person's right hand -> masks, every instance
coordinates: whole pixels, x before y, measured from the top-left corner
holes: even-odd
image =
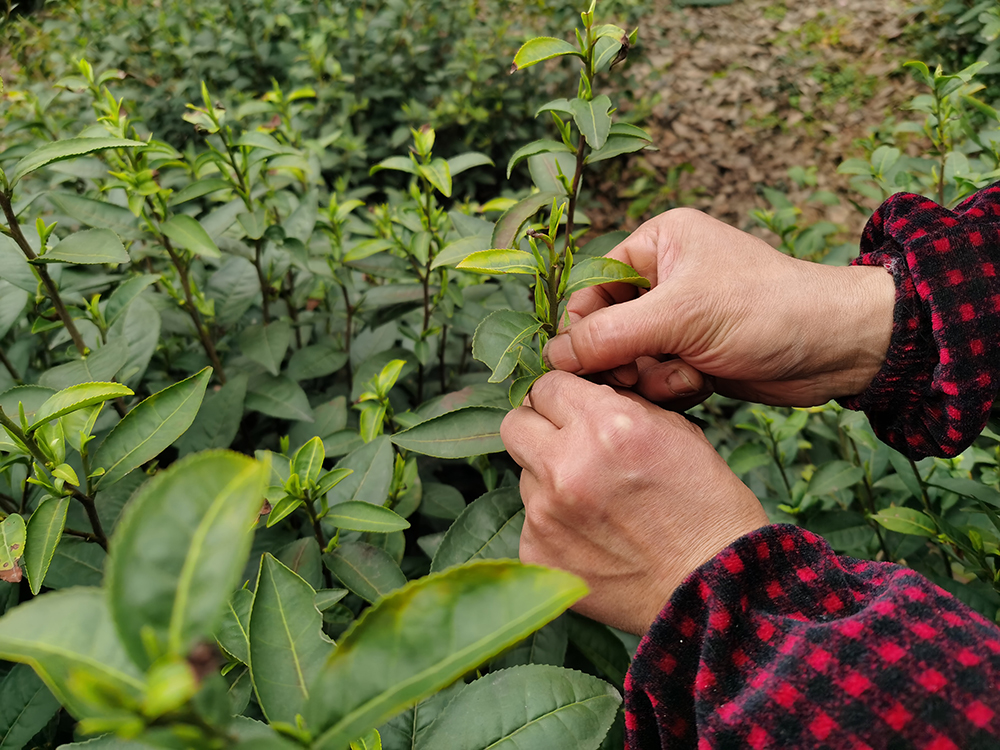
[[[896,285],[884,267],[832,267],[791,258],[756,238],[693,209],[675,209],[648,221],[608,255],[627,263],[651,281],[652,288],[638,296],[634,286],[617,283],[593,287],[575,293],[568,301],[569,328],[548,343],[543,354],[552,368],[579,374],[604,373],[608,383],[630,387],[653,402],[699,400],[714,390],[724,395],[776,405],[810,406],[863,391],[884,363],[892,332]]]

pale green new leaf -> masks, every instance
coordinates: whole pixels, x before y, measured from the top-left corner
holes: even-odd
[[[448,159],[447,162],[448,168],[452,177],[477,166],[494,165],[493,160],[485,154],[478,152],[467,152]]]
[[[500,408],[475,406],[453,411],[428,420],[406,430],[394,434],[391,439],[394,444],[401,448],[425,455],[441,458],[464,458],[483,454],[503,452],[504,448],[500,435],[500,425],[508,410]]]
[[[435,692],[545,624],[587,593],[586,586],[576,577],[562,571],[526,566],[513,562],[479,562],[422,578],[387,596],[360,617],[342,639],[313,686],[305,714],[306,723],[317,737],[313,747],[317,750],[341,750],[344,745],[420,699]]]
[[[489,237],[481,235],[474,235],[467,237],[463,237],[448,244],[435,255],[431,265],[431,270],[444,266],[453,266],[460,262],[473,253],[489,249]]]
[[[552,37],[538,37],[530,40],[520,47],[515,56],[510,71],[512,73],[546,60],[565,55],[572,55],[583,58],[578,49],[564,40]]]
[[[471,683],[444,709],[418,744],[417,750],[469,750],[483,748],[494,750],[519,750],[528,746],[552,750],[597,750],[615,718],[621,697],[613,687],[597,677],[555,666],[532,664],[496,671]],[[490,721],[469,719],[490,716]]]
[[[446,197],[450,197],[452,189],[452,178],[448,162],[441,158],[435,158],[428,164],[422,164],[418,165],[418,170],[421,176],[425,178],[435,188]]]
[[[889,507],[870,517],[888,530],[904,534],[932,538],[938,535],[933,519],[919,511],[904,507]]]
[[[160,231],[178,246],[201,256],[211,258],[222,258],[219,249],[208,233],[197,220],[187,215],[179,214],[172,217],[160,225]]]
[[[517,365],[522,347],[529,342],[542,327],[542,323],[531,314],[509,310],[500,310],[492,313],[483,320],[475,331],[472,350],[473,357],[487,365],[493,373],[487,382],[494,383],[502,382],[511,375]]]
[[[261,566],[249,621],[249,664],[252,681],[262,710],[269,721],[295,724],[295,716],[303,711],[311,686],[333,648],[332,644],[322,636],[322,617],[314,602],[316,593],[309,584],[268,553],[261,558]]]
[[[132,390],[118,383],[96,382],[91,382],[72,386],[62,390],[52,396],[38,409],[28,428],[29,433],[38,429],[41,425],[75,411],[116,398],[133,395]]]
[[[641,288],[650,288],[650,282],[627,264],[611,258],[603,257],[592,257],[581,260],[572,267],[565,291],[567,296],[581,289],[597,285],[614,282],[628,283]]]
[[[235,453],[220,451],[199,453],[177,462],[145,484],[127,507],[113,539],[107,566],[107,587],[112,614],[125,647],[135,662],[147,668],[162,652],[182,656],[199,639],[211,633],[219,622],[227,597],[236,584],[250,551],[250,529],[258,515],[263,501],[269,469],[265,464]],[[149,653],[150,646],[159,653]]]
[[[322,439],[318,437],[313,437],[297,450],[291,461],[291,472],[299,476],[300,481],[304,484],[312,483],[317,481],[322,471],[325,458],[325,452],[323,446]]]
[[[393,156],[385,159],[378,164],[371,168],[369,173],[373,174],[384,169],[409,173],[410,174],[418,174],[417,167],[410,158],[403,156]]]
[[[539,271],[537,262],[531,253],[512,249],[491,249],[472,253],[456,265],[458,269],[498,275],[509,274],[523,274],[533,276]]]
[[[130,258],[121,241],[114,232],[107,229],[89,229],[72,234],[47,251],[40,259],[46,262],[62,262],[74,264],[109,264],[118,265],[129,262]]]
[[[147,145],[140,141],[108,137],[97,138],[76,138],[64,139],[43,145],[22,158],[8,175],[8,179],[11,187],[26,175],[40,168],[52,163],[111,148],[121,148],[142,146]]]
[[[170,445],[191,426],[197,414],[212,372],[211,368],[205,368],[198,373],[164,389],[146,399],[129,412],[115,427],[101,445],[93,461],[93,466],[105,468],[105,474],[98,479],[97,486],[106,488],[142,464],[154,458]]]
[[[37,595],[41,588],[62,535],[71,498],[69,496],[57,497],[50,497],[43,500],[32,514],[27,524],[24,560],[24,570],[27,576],[32,594]]]
[[[326,522],[338,528],[348,531],[388,533],[409,528],[410,523],[391,510],[387,508],[360,501],[350,501],[333,506],[324,518]]]

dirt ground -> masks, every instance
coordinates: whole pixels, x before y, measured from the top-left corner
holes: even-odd
[[[768,206],[760,193],[761,186],[785,188],[796,205],[804,205],[809,192],[818,188],[847,196],[847,177],[836,174],[837,165],[846,158],[863,155],[857,140],[867,137],[890,116],[909,119],[903,107],[920,89],[901,65],[911,56],[904,32],[912,17],[910,0],[815,0],[806,4],[773,0],[738,0],[729,6],[675,8],[664,2],[655,16],[644,21],[639,34],[645,57],[629,70],[639,101],[653,102],[647,124],[660,151],[632,159],[626,171],[599,192],[606,196],[631,192],[648,196],[650,190],[659,196],[643,215],[647,217],[673,205],[694,205],[724,220],[772,240],[773,236],[748,217],[750,209]],[[837,206],[805,207],[806,219],[827,219],[843,227],[846,237],[857,237],[866,217],[845,199]],[[799,189],[788,177],[788,168],[816,166],[816,188]],[[598,212],[596,223],[621,217],[621,197],[606,201],[606,212]],[[642,217],[627,218],[625,228],[634,228]]]

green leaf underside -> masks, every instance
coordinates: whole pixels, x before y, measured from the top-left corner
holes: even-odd
[[[447,531],[433,558],[430,572],[438,572],[447,568],[480,559],[517,559],[520,534],[524,519],[524,508],[517,488],[510,487],[494,490],[478,498],[466,507]]]
[[[26,549],[24,559],[24,568],[33,594],[38,595],[62,535],[71,498],[65,496],[60,498],[50,497],[42,501],[29,520],[26,531]]]
[[[197,220],[187,215],[179,214],[172,217],[159,226],[161,232],[180,247],[198,255],[211,258],[221,258],[221,254],[217,246],[206,231]]]
[[[553,58],[565,55],[574,55],[580,57],[581,53],[575,47],[564,40],[552,37],[538,37],[530,40],[520,47],[515,55],[511,69],[511,73]]]
[[[322,617],[315,605],[315,592],[309,584],[268,553],[261,558],[261,565],[249,623],[249,665],[254,687],[262,709],[269,722],[283,722],[294,725],[296,714],[301,713],[309,694],[309,688],[334,646],[321,636]]]
[[[888,530],[904,534],[931,538],[935,537],[937,533],[933,520],[924,513],[913,509],[902,507],[889,507],[872,516],[872,519]]]
[[[464,458],[483,454],[503,452],[504,448],[500,435],[500,425],[506,413],[506,409],[491,407],[469,407],[450,412],[423,422],[407,430],[395,434],[390,438],[394,444],[401,448],[425,455],[441,458]]]
[[[509,562],[478,562],[413,581],[364,613],[344,636],[314,685],[304,718],[314,732],[322,732],[314,746],[318,750],[340,748],[372,726],[377,726],[402,709],[452,682],[461,675],[548,622],[585,594],[587,589],[579,579],[567,573]],[[344,685],[357,685],[352,691],[338,688]]]
[[[269,469],[266,465],[241,455],[225,451],[203,452],[180,460],[145,484],[129,505],[115,534],[108,563],[107,582],[111,610],[124,645],[135,662],[146,667],[157,657],[146,650],[151,638],[161,653],[184,655],[195,641],[213,632],[249,555],[251,526],[262,504]]]
[[[569,278],[565,292],[567,296],[583,288],[613,282],[626,283],[646,289],[650,288],[650,282],[627,264],[611,258],[603,257],[592,257],[583,259],[574,265],[570,272]]]
[[[101,445],[92,464],[105,469],[105,474],[98,479],[97,487],[107,487],[140,465],[153,458],[170,445],[190,427],[197,415],[212,372],[211,368],[206,368],[190,377],[180,381],[147,398],[128,413],[115,427]]]
[[[348,542],[341,545],[326,557],[327,566],[350,591],[368,602],[374,602],[402,586],[406,583],[406,578],[395,561],[383,550],[362,542]]]
[[[512,248],[523,225],[537,213],[543,207],[551,206],[553,200],[564,198],[564,192],[547,191],[532,195],[513,206],[504,213],[496,223],[492,237],[491,245],[495,248]]]
[[[70,690],[71,677],[78,672],[86,672],[106,681],[134,700],[139,700],[143,689],[143,677],[122,648],[109,613],[103,589],[79,587],[46,594],[19,606],[0,619],[0,658],[31,665],[63,705],[77,718],[99,715],[109,708],[95,705]]]
[[[605,95],[600,95],[589,101],[582,99],[575,99],[570,102],[570,106],[573,112],[574,120],[591,148],[598,152],[604,145],[610,133],[612,124],[610,115],[608,113],[612,106],[609,98]]]
[[[489,748],[493,750],[518,750],[525,747],[583,750],[597,750],[615,718],[621,697],[613,687],[599,678],[576,671],[548,665],[526,665],[494,672],[473,682],[449,703],[421,739],[416,750],[466,750],[470,748]],[[470,721],[470,717],[491,716],[491,721]]]
[[[474,252],[458,263],[456,267],[463,270],[497,274],[522,274],[534,276],[538,271],[537,262],[532,254],[524,251],[508,249],[489,249],[489,250]]]
[[[217,641],[226,652],[245,665],[249,663],[249,618],[254,597],[254,593],[248,589],[242,588],[234,592],[223,612],[220,624],[215,633]]]
[[[473,340],[473,357],[487,365],[493,373],[487,382],[494,383],[501,382],[511,375],[517,365],[522,347],[531,340],[542,327],[542,323],[531,314],[506,310],[492,312],[477,328]]]
[[[113,232],[107,229],[90,229],[74,233],[61,241],[42,256],[42,260],[64,262],[74,264],[109,264],[118,265],[129,262],[130,258],[121,241]]]
[[[147,145],[140,141],[107,137],[98,138],[78,138],[64,139],[44,145],[22,158],[8,175],[8,180],[12,185],[28,174],[49,164],[110,148],[123,148]]]
[[[334,506],[324,518],[330,524],[341,529],[351,531],[387,533],[408,528],[411,524],[390,509],[360,501],[351,501]]]

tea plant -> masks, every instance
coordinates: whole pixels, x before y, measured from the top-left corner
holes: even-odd
[[[26,87],[9,88],[0,104],[6,125],[0,155],[0,491],[0,645],[8,743],[58,745],[98,734],[86,747],[473,748],[514,736],[527,747],[611,747],[621,744],[620,694],[634,641],[565,610],[586,592],[574,576],[515,563],[524,511],[498,433],[511,393],[497,381],[541,371],[537,348],[559,325],[559,304],[575,288],[616,278],[644,282],[623,265],[588,257],[579,245],[584,165],[649,145],[641,130],[611,122],[610,99],[594,91],[594,80],[635,43],[618,27],[596,25],[591,5],[573,55],[585,63],[577,98],[549,105],[562,142],[529,146],[531,171],[550,170],[543,197],[456,200],[456,176],[491,167],[490,156],[457,148],[429,125],[408,129],[409,151],[376,163],[373,174],[398,173],[378,194],[330,172],[332,139],[305,128],[330,91],[272,81],[254,100],[239,102],[199,81],[196,99],[175,116],[189,131],[176,142],[148,130],[120,72],[81,61],[55,84],[62,97],[90,110],[87,123]],[[491,381],[473,359],[499,315],[527,315],[535,328],[512,343],[510,371]],[[492,271],[489,279],[465,269],[505,253],[530,257],[532,287]],[[520,68],[548,58],[554,39],[542,39],[517,53]],[[466,720],[488,702],[498,730]],[[544,207],[551,213],[541,225],[528,222]]]

